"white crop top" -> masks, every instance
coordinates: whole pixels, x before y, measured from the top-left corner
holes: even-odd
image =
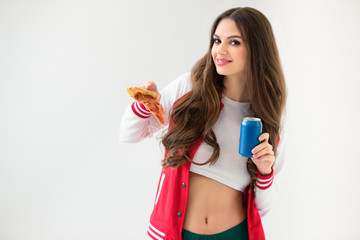
[[[243,118],[249,116],[248,113],[251,102],[243,103],[234,101],[228,98],[223,93],[222,100],[224,107],[220,112],[219,119],[213,127],[220,149],[220,156],[214,166],[207,165],[201,166],[191,164],[190,171],[195,172],[216,180],[233,188],[242,191],[251,182],[246,165],[246,158],[242,157],[238,152],[238,140],[240,133],[240,126]],[[119,135],[119,139],[123,142],[130,142],[134,143],[153,136],[153,134],[160,131],[164,126],[160,125],[156,118],[144,109],[139,108],[138,102],[130,102],[126,108],[120,122]],[[266,183],[267,187],[259,188],[257,183],[255,186],[255,204],[261,216],[265,215],[271,208],[275,201],[279,190],[279,180],[281,169],[284,167],[286,142],[285,125],[285,115],[283,115],[280,128],[280,141],[278,146],[276,160],[274,166],[274,177],[272,183]],[[165,120],[165,126],[169,125],[169,113],[175,101],[186,93],[191,90],[191,85],[190,72],[186,72],[171,82],[164,88],[160,91],[161,95],[160,101],[166,113]],[[202,142],[194,156],[193,161],[200,163],[207,161],[213,152],[213,148]]]
[[[200,166],[195,164],[191,164],[190,171],[211,178],[237,190],[244,192],[246,187],[250,182],[250,178],[246,164],[247,158],[242,156],[238,153],[239,143],[240,129],[242,118],[250,116],[249,111],[251,102],[238,102],[230,99],[223,94],[222,97],[222,103],[224,104],[224,108],[220,112],[219,118],[213,127],[213,130],[216,136],[220,149],[220,153],[217,162],[213,165],[208,164]],[[197,163],[204,163],[209,159],[213,152],[213,148],[204,141],[203,141],[196,152],[193,160]]]

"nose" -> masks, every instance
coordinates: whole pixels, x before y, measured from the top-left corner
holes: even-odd
[[[226,56],[227,52],[227,48],[225,44],[223,43],[219,44],[217,47],[217,51],[216,51],[218,55]]]

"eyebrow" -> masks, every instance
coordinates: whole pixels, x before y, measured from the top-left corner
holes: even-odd
[[[234,38],[243,38],[241,36],[233,35],[228,37],[227,38],[227,39]],[[218,35],[214,34],[213,37],[220,37]]]

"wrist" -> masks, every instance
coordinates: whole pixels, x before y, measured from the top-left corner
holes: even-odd
[[[272,174],[273,170],[272,166],[269,170],[264,172],[260,171],[257,169],[258,174],[262,175],[263,176],[268,176]]]
[[[264,190],[270,187],[271,186],[273,181],[274,175],[273,167],[271,167],[271,172],[268,174],[264,174],[266,175],[261,174],[259,170],[257,168],[257,177],[258,179],[256,183],[256,186],[260,189]]]
[[[132,109],[135,114],[141,118],[149,118],[151,115],[151,113],[143,104],[136,101],[134,101],[131,106]]]

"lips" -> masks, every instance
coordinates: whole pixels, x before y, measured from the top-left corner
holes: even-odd
[[[216,58],[216,60],[218,63],[227,62],[231,62],[231,60],[223,58]]]
[[[216,61],[217,65],[222,66],[231,62],[233,62],[231,60],[223,58],[216,58]]]

